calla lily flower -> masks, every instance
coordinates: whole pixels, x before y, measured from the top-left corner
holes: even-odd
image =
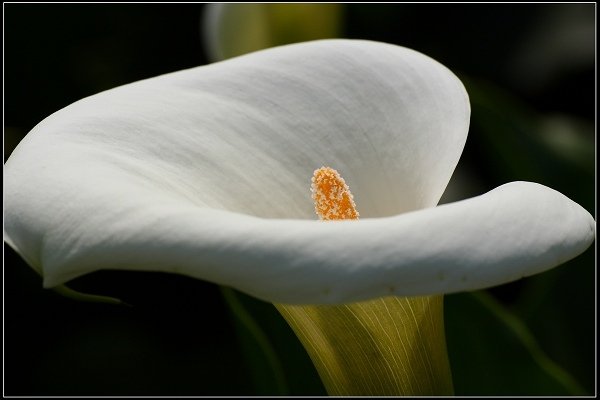
[[[172,272],[226,285],[271,302],[294,304],[331,304],[352,302],[390,295],[407,296],[440,294],[479,289],[501,284],[550,269],[582,253],[595,239],[595,221],[587,211],[560,193],[537,183],[513,182],[471,199],[436,207],[461,154],[468,134],[470,110],[467,93],[458,78],[443,65],[416,51],[384,43],[349,40],[323,40],[279,47],[118,87],[78,101],[46,118],[24,138],[5,165],[5,239],[43,278],[45,287],[53,287],[102,268]],[[351,188],[361,220],[318,222],[309,191],[312,172],[325,164],[338,170]]]

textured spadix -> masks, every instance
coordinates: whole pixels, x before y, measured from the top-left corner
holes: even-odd
[[[401,47],[366,41],[330,40],[281,47],[206,66],[170,74],[120,87],[82,100],[50,116],[33,129],[12,154],[5,167],[5,240],[42,274],[47,288],[99,269],[138,269],[180,273],[227,285],[273,302],[308,303],[346,302],[390,294],[419,295],[474,289],[502,283],[550,268],[584,251],[595,237],[595,223],[586,211],[559,193],[536,184],[514,183],[472,200],[434,208],[460,156],[468,131],[469,103],[462,84],[448,69],[422,54]],[[320,223],[315,221],[309,187],[313,169],[328,164],[342,172],[360,209],[362,221]]]

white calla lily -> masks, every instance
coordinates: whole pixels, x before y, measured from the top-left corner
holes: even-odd
[[[43,278],[48,288],[100,269],[152,270],[178,273],[230,286],[271,302],[303,304],[350,302],[394,294],[404,296],[437,294],[485,288],[549,269],[583,252],[595,239],[595,221],[587,211],[561,194],[536,183],[512,182],[481,196],[435,208],[460,157],[468,131],[470,108],[464,86],[447,68],[418,52],[397,46],[369,41],[325,40],[280,47],[119,87],[81,100],[45,119],[21,142],[5,165],[5,239]],[[336,168],[350,185],[362,220],[317,222],[309,192],[311,172],[324,164]]]

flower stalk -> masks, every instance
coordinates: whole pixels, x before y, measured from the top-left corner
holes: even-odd
[[[313,362],[330,396],[437,396],[454,394],[444,332],[443,307],[443,296],[435,296],[406,298],[388,297],[363,302],[332,306],[302,306],[276,305],[304,346]]]

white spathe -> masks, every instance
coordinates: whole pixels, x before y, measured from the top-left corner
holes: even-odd
[[[280,47],[119,87],[81,100],[46,118],[19,144],[5,165],[5,239],[43,278],[47,288],[99,269],[152,270],[179,273],[230,286],[271,302],[304,304],[349,302],[387,295],[425,295],[478,289],[500,284],[551,268],[583,252],[595,239],[595,221],[587,211],[561,194],[536,183],[514,182],[472,199],[436,207],[462,152],[468,131],[470,108],[464,86],[448,69],[425,55],[402,47],[369,41],[325,40]],[[321,222],[316,219],[309,189],[313,170],[326,164],[338,170],[349,184],[362,217],[360,221]]]

